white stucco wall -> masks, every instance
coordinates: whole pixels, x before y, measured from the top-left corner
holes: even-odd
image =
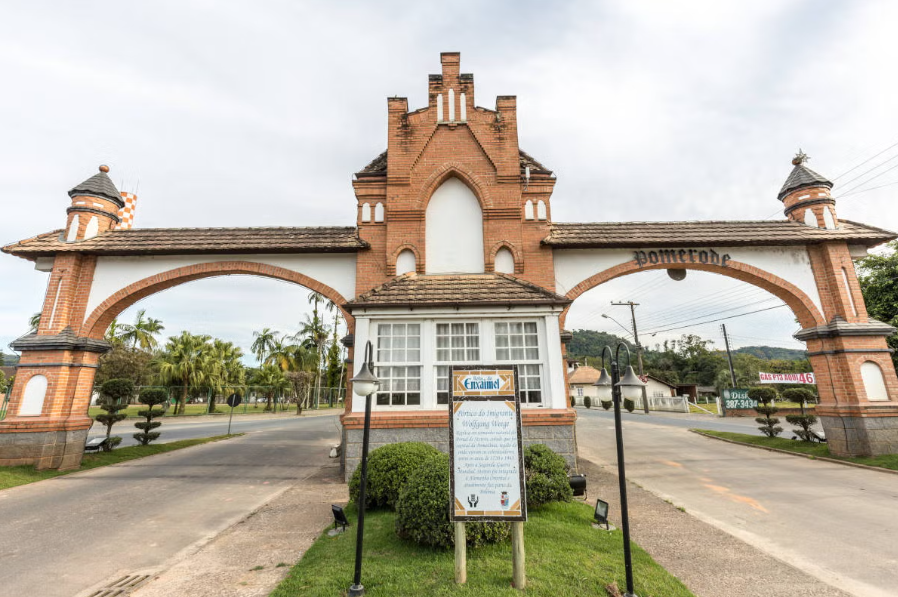
[[[733,261],[738,261],[759,268],[777,276],[793,284],[807,294],[822,313],[822,306],[807,251],[804,247],[746,247],[706,246],[700,248],[712,248],[720,255],[728,254]],[[658,250],[656,249],[585,249],[581,250],[559,250],[554,252],[554,261],[556,281],[556,291],[560,294],[565,294],[589,277],[610,268],[633,260],[636,250]]]
[[[87,305],[87,315],[112,294],[131,284],[151,276],[177,268],[204,263],[231,261],[243,261],[268,264],[306,275],[334,289],[349,301],[355,297],[356,257],[354,253],[334,254],[256,255],[193,255],[179,256],[99,257]]]
[[[433,193],[426,210],[426,274],[451,273],[484,273],[483,218],[479,201],[465,184],[456,178],[450,178]]]

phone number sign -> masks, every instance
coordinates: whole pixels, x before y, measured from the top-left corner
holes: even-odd
[[[724,389],[723,393],[724,407],[726,410],[753,409],[757,406],[757,401],[756,401],[748,397],[748,389]]]
[[[451,366],[450,371],[450,481],[452,500],[451,521],[526,521],[526,509],[520,407],[516,366],[477,367]]]

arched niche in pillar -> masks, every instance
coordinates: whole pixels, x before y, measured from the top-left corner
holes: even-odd
[[[66,241],[69,242],[73,242],[76,240],[80,223],[80,219],[78,214],[75,214],[71,221],[69,229],[67,234]]]
[[[450,177],[433,193],[426,207],[426,274],[451,273],[484,273],[483,215],[479,200],[468,187],[458,178]]]
[[[514,256],[508,248],[503,247],[497,251],[494,261],[494,271],[498,273],[513,274],[515,273],[515,265]]]
[[[818,228],[818,222],[817,218],[812,209],[809,208],[804,211],[804,223],[808,226]]]
[[[93,216],[89,221],[85,229],[84,239],[86,240],[95,237],[99,232],[99,221],[97,216]]]
[[[19,416],[38,416],[42,414],[43,407],[48,387],[48,380],[46,376],[38,374],[31,377],[26,384],[23,393],[22,401],[18,413]]]
[[[414,252],[406,248],[405,250],[401,251],[396,260],[396,275],[402,275],[406,273],[415,272],[416,270],[416,258]]]
[[[872,361],[866,361],[860,365],[860,371],[866,395],[869,401],[888,401],[889,399],[883,374],[879,365]]]

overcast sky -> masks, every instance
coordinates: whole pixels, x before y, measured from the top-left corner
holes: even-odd
[[[109,163],[114,183],[138,194],[136,227],[353,225],[356,211],[350,176],[386,147],[386,96],[408,96],[411,110],[426,105],[427,74],[440,72],[439,51],[461,51],[462,72],[475,73],[477,104],[493,108],[496,95],[517,94],[520,146],[555,171],[559,179],[552,200],[555,221],[750,219],[783,217],[776,196],[799,146],[811,156],[810,167],[833,179],[898,142],[896,1],[856,1],[648,2],[629,0],[598,2],[342,2],[338,3],[190,1],[140,3],[97,1],[43,3],[9,0],[0,4],[0,243],[5,244],[64,226],[69,189]],[[718,324],[703,321],[776,305],[764,292],[716,275],[690,273],[689,284],[673,283],[659,272],[629,276],[592,291],[575,302],[566,327],[620,330],[603,312],[628,325],[626,309],[607,306],[610,300],[636,300],[647,345],[691,331],[719,341]],[[212,334],[249,347],[252,331],[266,326],[293,332],[306,311],[305,289],[270,280],[240,277],[194,282],[146,299],[137,305],[165,323],[167,335],[184,329]],[[0,346],[27,331],[27,318],[40,308],[47,278],[22,259],[0,255]],[[755,344],[802,347],[790,337],[797,327],[788,309],[776,309],[727,321],[737,346]],[[840,217],[898,230],[897,184],[843,198],[837,206]],[[835,195],[898,182],[897,146],[836,180]],[[851,179],[891,157],[896,158],[857,180]]]

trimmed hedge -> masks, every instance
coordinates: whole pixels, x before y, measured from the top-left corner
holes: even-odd
[[[601,400],[601,405],[603,409],[607,411],[608,410],[613,406],[613,402],[610,400]]]
[[[623,404],[625,409],[630,413],[634,412],[635,407],[635,403],[633,400],[629,399],[624,399]]]
[[[573,494],[569,482],[567,473],[568,467],[563,457],[559,455],[543,444],[534,444],[524,449],[524,461],[527,504],[528,508],[537,507],[546,503],[560,501],[571,501]]]
[[[454,546],[454,528],[449,517],[451,505],[449,460],[448,455],[439,453],[424,458],[420,465],[413,473],[400,494],[397,505],[396,532],[402,538],[411,540],[419,544],[445,548]],[[510,524],[506,522],[466,522],[466,545],[475,546],[503,541],[509,536]]]
[[[585,408],[590,409],[592,405],[592,400],[590,396],[585,396],[583,401]]]
[[[366,496],[366,507],[388,507],[395,510],[400,493],[409,478],[426,458],[441,453],[434,446],[420,442],[401,442],[382,446],[370,452],[368,460],[368,472]],[[352,475],[349,486],[351,500],[358,504],[361,468],[359,466]]]

